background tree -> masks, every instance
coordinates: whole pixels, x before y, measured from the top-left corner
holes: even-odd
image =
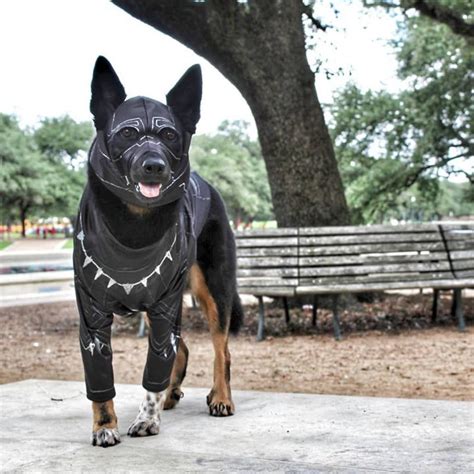
[[[401,10],[405,12],[414,11],[431,20],[446,25],[454,33],[462,36],[468,41],[472,43],[474,39],[474,24],[473,20],[474,4],[473,0],[363,0],[364,5],[371,7],[382,7],[388,10]]]
[[[77,122],[68,116],[47,118],[42,120],[38,128],[34,130],[33,137],[39,150],[49,163],[54,166],[56,179],[54,185],[55,200],[52,208],[48,211],[67,216],[72,220],[77,211],[80,197],[84,188],[86,175],[85,170],[87,155],[94,133],[93,127],[90,122]]]
[[[84,165],[86,158],[86,151],[89,147],[93,136],[93,129],[90,122],[76,122],[68,116],[63,117],[45,118],[40,122],[40,126],[34,132],[34,139],[40,151],[53,162],[62,163],[66,164],[68,168],[77,169]]]
[[[348,210],[332,144],[314,85],[314,76],[306,56],[303,14],[311,15],[312,11],[300,0],[277,1],[273,0],[256,0],[245,2],[234,0],[221,1],[217,0],[183,2],[146,0],[112,0],[115,4],[137,18],[178,40],[208,60],[239,89],[251,108],[257,125],[262,152],[268,173],[275,215],[280,226],[346,224],[349,220]]]
[[[191,162],[193,168],[215,185],[224,198],[229,213],[234,222],[234,226],[238,227],[241,222],[248,224],[255,220],[268,220],[273,218],[268,179],[258,143],[250,139],[247,133],[248,124],[240,121],[234,122],[224,122],[219,128],[218,133],[212,136],[208,135],[200,135],[195,137],[192,143]]]
[[[441,179],[453,175],[463,175],[472,182],[474,163],[474,112],[472,100],[472,92],[474,84],[474,50],[463,36],[454,34],[447,26],[423,16],[407,16],[400,24],[399,38],[395,43],[399,65],[398,76],[404,82],[405,90],[394,95],[385,91],[374,92],[370,91],[364,92],[351,83],[339,93],[332,108],[333,130],[337,154],[346,187],[346,192],[356,222],[378,221],[389,215],[390,209],[397,209],[409,189],[418,196],[418,201],[435,202],[440,192]],[[450,2],[457,6],[460,2],[456,1]]]
[[[72,145],[66,148],[67,138],[61,136],[56,143],[54,133],[50,138],[50,149],[56,148],[56,152],[46,151],[38,144],[38,137],[45,137],[50,121],[48,120],[35,131],[25,130],[21,128],[16,118],[10,115],[0,114],[0,180],[1,218],[3,222],[16,219],[20,220],[22,224],[22,235],[25,236],[26,228],[25,224],[28,216],[55,215],[70,216],[76,212],[79,200],[85,181],[84,168],[77,163],[75,169],[64,160],[66,149],[73,150]],[[75,141],[84,134],[84,124],[77,124],[77,129],[70,127],[67,135],[71,141]],[[81,146],[88,147],[88,143],[84,141]],[[92,128],[89,124],[90,133],[89,140],[92,135]],[[79,149],[71,156],[77,156]],[[69,122],[69,118],[59,119]],[[56,118],[51,121],[56,123]]]

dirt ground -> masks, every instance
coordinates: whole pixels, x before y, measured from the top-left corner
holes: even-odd
[[[232,387],[236,389],[413,398],[464,400],[474,400],[474,346],[473,342],[474,298],[465,298],[464,307],[468,330],[460,334],[450,315],[450,295],[442,294],[439,321],[433,325],[430,321],[431,295],[388,295],[370,303],[354,303],[341,315],[344,339],[337,343],[332,336],[330,312],[322,308],[318,314],[318,329],[311,327],[311,315],[299,308],[291,309],[291,325],[287,327],[279,304],[267,305],[267,339],[259,344],[256,340],[256,307],[246,307],[246,321],[240,335],[231,339],[230,348],[232,355]],[[75,302],[0,309],[0,384],[31,378],[43,379],[83,380],[78,339],[78,321]],[[183,319],[183,336],[190,350],[190,361],[184,386],[211,387],[213,352],[206,324],[198,310],[188,309]],[[140,383],[147,350],[147,341],[136,337],[137,321],[117,319],[113,342],[116,383]]]

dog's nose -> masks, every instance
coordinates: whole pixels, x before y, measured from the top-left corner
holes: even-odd
[[[163,159],[159,157],[153,156],[154,157],[149,157],[144,160],[142,164],[142,167],[146,175],[155,176],[159,176],[165,173],[166,168],[166,164]]]

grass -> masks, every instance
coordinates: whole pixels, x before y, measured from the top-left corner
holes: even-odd
[[[72,249],[73,247],[73,239],[68,239],[64,244],[62,248],[63,249]]]
[[[0,251],[4,249],[9,246],[12,242],[10,241],[0,241]]]

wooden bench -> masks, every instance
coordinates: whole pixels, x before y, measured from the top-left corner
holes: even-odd
[[[313,324],[316,325],[318,295],[333,295],[333,323],[336,340],[341,335],[338,311],[338,295],[342,293],[372,292],[386,290],[434,288],[433,317],[435,319],[438,305],[439,290],[446,289],[454,290],[453,308],[461,330],[465,327],[462,310],[461,289],[474,286],[474,224],[443,225],[429,224],[390,226],[384,225],[307,228],[288,228],[238,232],[236,236],[238,263],[238,278],[239,292],[255,295],[259,301],[259,324],[257,337],[260,341],[264,336],[264,317],[263,296],[283,298],[286,320],[289,321],[287,298],[302,295],[313,295]]]

